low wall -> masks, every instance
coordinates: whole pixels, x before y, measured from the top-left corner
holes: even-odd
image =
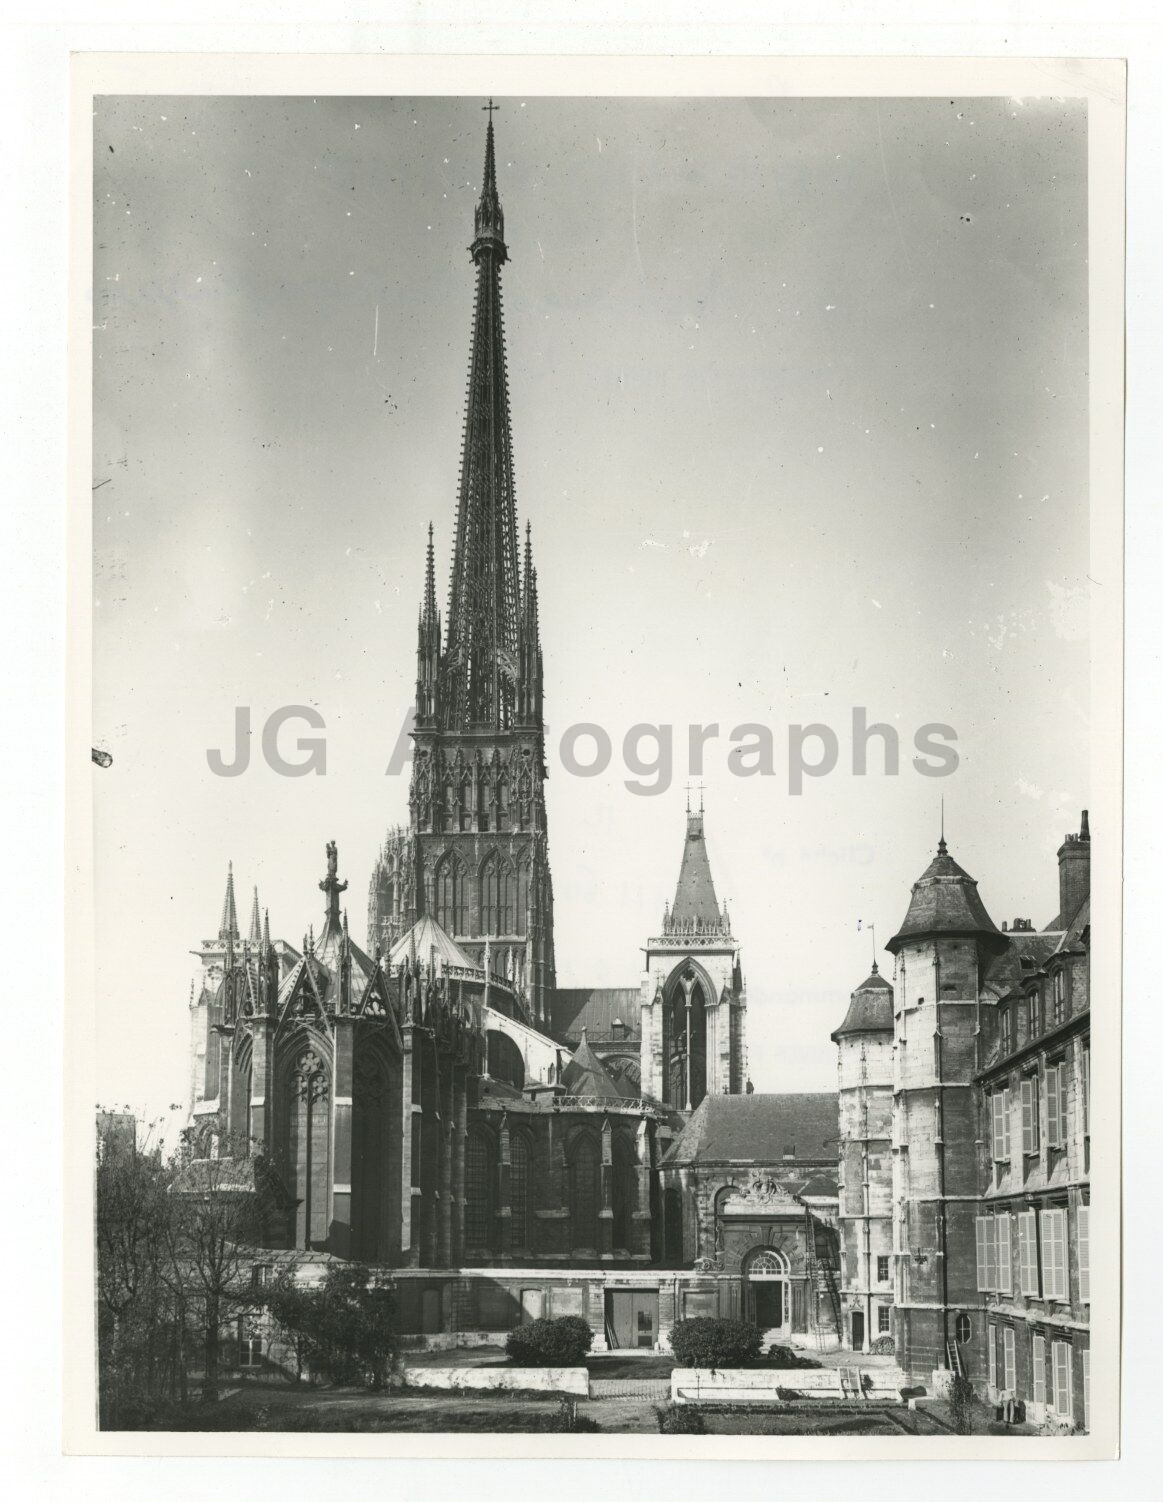
[[[671,1379],[671,1398],[676,1403],[757,1403],[771,1405],[800,1399],[812,1401],[902,1401],[895,1373],[864,1370],[859,1373],[860,1393],[855,1393],[836,1369],[742,1369],[720,1370],[674,1368]]]
[[[407,1387],[459,1391],[541,1391],[565,1393],[585,1397],[590,1393],[588,1373],[585,1367],[568,1368],[544,1367],[537,1368],[432,1366],[404,1368],[403,1379]]]

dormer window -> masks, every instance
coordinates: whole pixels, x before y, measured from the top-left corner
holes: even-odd
[[[1029,993],[1028,1002],[1028,1021],[1029,1035],[1031,1039],[1041,1033],[1043,1024],[1042,1015],[1042,1000],[1040,988],[1035,988]]]
[[[1064,969],[1060,968],[1055,971],[1053,979],[1053,1021],[1056,1026],[1065,1021],[1067,1016],[1067,994],[1066,977]]]

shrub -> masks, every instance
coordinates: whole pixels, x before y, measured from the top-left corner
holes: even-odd
[[[801,1356],[791,1348],[786,1346],[772,1346],[765,1357],[767,1363],[779,1369],[821,1369],[822,1363],[810,1357]]]
[[[521,1366],[576,1366],[583,1362],[592,1342],[592,1331],[585,1320],[576,1316],[533,1320],[509,1332],[506,1341],[506,1351],[513,1364]]]
[[[712,1369],[741,1367],[755,1364],[758,1360],[762,1336],[758,1326],[739,1320],[699,1317],[677,1321],[672,1327],[670,1337],[672,1349],[678,1364],[687,1367]]]
[[[701,1411],[696,1407],[671,1403],[656,1405],[655,1411],[659,1432],[663,1434],[706,1434],[706,1428]]]
[[[972,1385],[967,1377],[962,1374],[954,1374],[951,1384],[949,1395],[950,1414],[955,1432],[959,1434],[971,1434],[973,1430],[973,1409],[977,1400]]]

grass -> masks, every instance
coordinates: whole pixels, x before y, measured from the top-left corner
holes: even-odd
[[[427,1391],[377,1393],[356,1389],[293,1389],[281,1384],[256,1384],[234,1393],[217,1404],[160,1405],[139,1427],[170,1431],[371,1433],[386,1432],[466,1433],[552,1433],[566,1430],[565,1406],[558,1395],[444,1394]]]

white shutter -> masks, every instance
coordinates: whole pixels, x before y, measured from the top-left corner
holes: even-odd
[[[1090,1351],[1088,1346],[1082,1352],[1083,1392],[1083,1423],[1090,1427]]]
[[[1020,1088],[1021,1095],[1022,1149],[1024,1154],[1031,1154],[1036,1150],[1033,1120],[1034,1105],[1033,1094],[1033,1080],[1028,1076],[1022,1078]]]
[[[1072,1349],[1070,1344],[1064,1341],[1052,1342],[1054,1382],[1054,1408],[1059,1415],[1068,1418],[1072,1418],[1073,1412],[1072,1380]]]
[[[1018,1218],[1019,1228],[1019,1255],[1021,1292],[1028,1297],[1038,1297],[1040,1292],[1039,1279],[1037,1232],[1037,1213],[1031,1209],[1020,1213]]]
[[[1067,1066],[1064,1061],[1058,1065],[1058,1089],[1059,1123],[1058,1132],[1061,1147],[1067,1147],[1070,1139],[1069,1108],[1069,1074]]]
[[[1046,1345],[1045,1338],[1035,1334],[1032,1339],[1032,1393],[1033,1401],[1038,1404],[1046,1404]]]
[[[1001,1097],[999,1092],[995,1092],[990,1095],[991,1113],[991,1156],[994,1162],[1001,1161]]]
[[[1003,1327],[1004,1359],[1004,1386],[1007,1391],[1016,1394],[1016,1361],[1015,1332],[1012,1326]]]
[[[1059,1134],[1059,1072],[1057,1066],[1047,1067],[1046,1074],[1047,1100],[1047,1145],[1056,1149],[1062,1145]]]
[[[978,1215],[975,1220],[976,1238],[977,1284],[978,1291],[989,1291],[991,1287],[988,1272],[988,1219],[984,1216]]]
[[[1008,1211],[996,1217],[995,1222],[997,1245],[997,1290],[1006,1294],[1012,1294],[1012,1267],[1011,1218]]]
[[[1002,1092],[1003,1112],[1003,1157],[1007,1161],[1011,1158],[1011,1152],[1010,1128],[1011,1122],[1011,1092],[1008,1087]]]
[[[1081,1302],[1090,1303],[1089,1266],[1089,1205],[1079,1205],[1077,1224],[1077,1250],[1079,1281],[1079,1297]]]
[[[1084,1133],[1089,1135],[1090,1129],[1090,1048],[1088,1043],[1082,1050],[1082,1104]]]
[[[1065,1234],[1065,1212],[1059,1209],[1042,1211],[1041,1218],[1043,1264],[1043,1293],[1045,1298],[1063,1301],[1067,1298],[1067,1280]]]
[[[987,1328],[988,1362],[988,1381],[990,1388],[997,1390],[996,1334],[996,1327],[990,1324]]]

